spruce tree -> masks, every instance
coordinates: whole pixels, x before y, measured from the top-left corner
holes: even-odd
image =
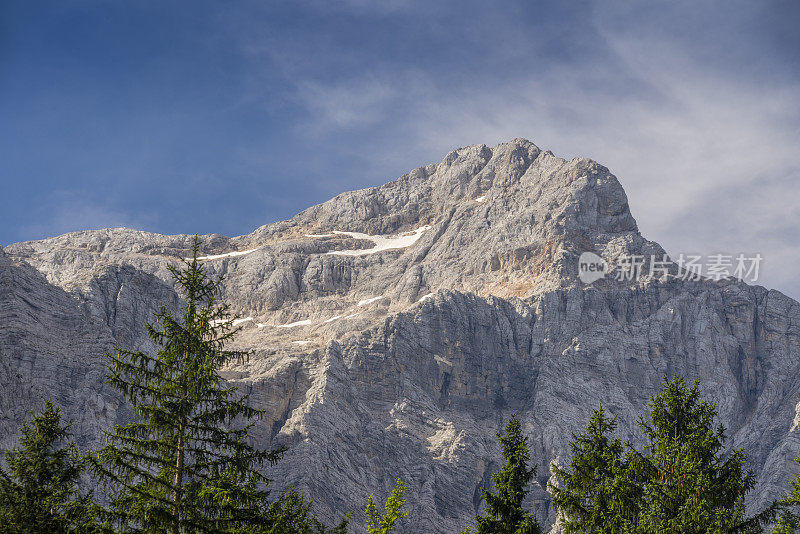
[[[624,446],[618,439],[610,440],[607,435],[615,430],[616,421],[606,417],[602,407],[594,412],[585,434],[574,435],[571,445],[572,459],[567,469],[555,468],[560,486],[551,488],[554,505],[563,518],[566,532],[655,534],[663,532],[700,533],[763,533],[763,525],[772,522],[784,504],[774,503],[758,514],[748,518],[744,517],[744,496],[754,485],[754,475],[744,467],[746,456],[743,450],[724,451],[725,429],[720,425],[715,427],[716,405],[701,400],[698,382],[690,388],[680,376],[665,380],[662,392],[651,397],[649,418],[639,417],[638,425],[643,431],[646,442],[643,450],[637,450],[627,441]],[[788,529],[794,519],[789,513],[783,518]]]
[[[740,449],[724,454],[725,428],[720,425],[715,427],[716,405],[702,401],[698,382],[690,388],[681,376],[677,376],[670,380],[665,380],[663,391],[651,398],[649,420],[640,417],[639,424],[647,441],[642,454],[630,448],[628,476],[640,485],[642,494],[636,531],[646,533],[674,532],[691,533],[709,533],[732,532],[738,530],[759,531],[758,525],[744,518],[744,494],[754,487],[754,475],[744,469],[746,454]]]
[[[223,380],[218,371],[229,362],[243,362],[249,356],[246,352],[226,350],[225,346],[237,332],[227,308],[218,302],[220,279],[209,279],[198,261],[198,242],[195,236],[192,259],[181,270],[174,266],[169,267],[186,302],[178,318],[162,306],[156,314],[156,324],[147,326],[148,335],[159,348],[155,355],[118,348],[116,355],[110,355],[109,382],[134,406],[135,420],[128,424],[115,426],[114,432],[107,433],[107,445],[95,456],[94,471],[105,483],[111,495],[110,516],[114,523],[128,531],[185,533],[192,532],[268,532],[275,526],[268,523],[268,481],[261,471],[263,463],[277,461],[281,451],[258,450],[248,443],[248,433],[262,412],[248,405],[247,398]]]
[[[386,502],[384,514],[380,514],[374,502],[373,495],[369,496],[367,505],[365,511],[367,518],[367,534],[387,534],[394,531],[395,523],[407,515],[409,513],[402,510],[405,503],[404,494],[406,489],[401,479],[397,479],[396,484]]]
[[[482,496],[486,504],[486,516],[476,515],[475,534],[539,534],[541,529],[532,512],[526,513],[522,507],[522,502],[529,492],[528,487],[536,472],[536,466],[528,467],[530,459],[527,440],[522,433],[521,424],[513,412],[503,432],[497,434],[505,464],[498,472],[492,475],[495,493],[481,487]]]
[[[586,433],[573,436],[570,444],[571,460],[568,468],[553,467],[559,485],[550,485],[553,506],[562,518],[564,533],[602,533],[613,534],[626,532],[636,516],[638,491],[635,484],[631,484],[626,474],[627,465],[623,458],[624,447],[620,439],[610,439],[608,435],[616,429],[616,418],[608,419],[602,406],[591,415]]]
[[[77,485],[85,466],[84,459],[72,441],[68,441],[69,424],[62,425],[60,409],[56,407],[48,400],[43,411],[32,415],[32,419],[21,426],[21,446],[4,452],[8,471],[0,469],[0,529],[7,534],[42,534],[84,532],[92,532],[95,528],[93,513],[95,507],[89,495],[80,498]]]

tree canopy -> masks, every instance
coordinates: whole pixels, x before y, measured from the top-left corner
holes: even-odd
[[[394,531],[396,522],[409,514],[403,508],[405,501],[404,495],[406,490],[402,480],[398,479],[390,495],[387,499],[385,506],[385,510],[383,514],[379,513],[372,494],[369,496],[367,505],[365,509],[365,513],[367,517],[367,534],[387,534]]]
[[[4,452],[8,471],[0,469],[0,524],[3,532],[11,534],[34,533],[46,534],[76,532],[91,532],[96,526],[94,522],[94,507],[91,495],[79,496],[78,482],[84,470],[85,462],[74,443],[68,440],[69,424],[62,424],[60,410],[49,399],[40,413],[32,414],[32,418],[21,426],[21,446]]]
[[[608,419],[602,406],[592,413],[586,433],[574,435],[570,444],[571,460],[568,470],[554,464],[553,469],[559,484],[550,486],[554,506],[564,518],[564,532],[568,534],[585,532],[610,534],[623,533],[635,516],[638,506],[639,491],[626,477],[627,464],[623,458],[624,445],[619,438],[610,439],[608,435],[616,429],[616,419]]]
[[[527,439],[523,434],[520,422],[516,415],[512,413],[503,433],[497,434],[501,450],[501,454],[505,462],[499,471],[493,474],[494,492],[481,487],[481,493],[486,504],[485,515],[475,515],[475,534],[539,534],[541,529],[532,512],[525,512],[522,506],[523,501],[529,492],[528,487],[536,472],[536,465],[529,468],[530,456]]]
[[[97,454],[94,470],[112,494],[111,519],[122,528],[151,532],[240,532],[269,531],[264,519],[268,508],[268,479],[261,473],[263,463],[277,461],[282,451],[257,450],[248,443],[249,432],[262,412],[250,406],[245,395],[224,381],[219,372],[229,362],[247,360],[247,352],[227,350],[225,346],[237,332],[227,307],[218,302],[220,279],[209,279],[198,261],[198,243],[195,237],[192,260],[186,260],[183,270],[170,266],[177,288],[186,301],[178,318],[163,305],[158,311],[155,323],[147,326],[148,335],[159,349],[156,354],[120,349],[111,358],[109,382],[133,405],[136,421],[118,426],[107,435],[107,445]]]
[[[645,441],[644,449],[638,450],[627,441],[624,446],[619,439],[608,439],[616,424],[616,420],[607,418],[602,407],[592,414],[586,433],[574,436],[571,446],[572,458],[567,468],[556,468],[558,484],[553,490],[554,504],[564,523],[566,532],[617,533],[647,533],[676,532],[695,534],[738,532],[762,532],[762,525],[774,515],[774,506],[753,517],[745,518],[744,495],[754,487],[754,474],[745,468],[746,456],[742,449],[725,450],[725,427],[715,424],[716,406],[702,400],[698,382],[689,387],[681,376],[665,379],[662,392],[651,397],[649,417],[637,420]]]

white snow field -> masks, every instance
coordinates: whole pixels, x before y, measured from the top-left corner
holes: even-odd
[[[330,251],[326,253],[332,255],[357,256],[368,255],[387,250],[406,248],[412,245],[421,237],[423,233],[431,228],[430,224],[399,235],[372,235],[356,232],[333,231],[333,234],[340,235],[346,235],[355,239],[362,239],[374,242],[374,247],[367,249],[348,250],[336,251]],[[307,237],[328,237],[332,234],[306,234]]]
[[[357,303],[357,306],[362,307],[382,299],[386,297],[382,296],[378,296],[376,297],[370,298],[362,300]]]
[[[247,318],[235,319],[232,322],[232,327],[235,327],[243,323],[253,320],[253,317],[245,317]],[[228,321],[224,320],[216,319],[218,320],[213,320],[208,323],[213,327],[218,326]]]
[[[277,328],[289,328],[301,326],[307,326],[311,324],[311,320],[310,319],[307,319],[303,320],[291,323],[279,325],[277,325]]]
[[[486,195],[482,195],[474,199],[475,202],[477,203],[481,203],[485,202],[486,198]]]
[[[203,261],[214,260],[223,258],[241,256],[251,253],[259,249],[257,248],[241,251],[236,251],[228,253],[216,255],[200,256],[196,259],[199,261]],[[190,257],[188,258],[183,258],[187,261],[191,261],[193,259]]]

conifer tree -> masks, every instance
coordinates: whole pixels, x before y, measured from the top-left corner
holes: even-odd
[[[647,443],[642,451],[637,450],[628,442],[623,446],[618,439],[610,440],[607,435],[615,430],[616,420],[606,418],[602,407],[594,412],[585,434],[574,436],[571,445],[572,459],[568,469],[555,468],[560,486],[551,488],[554,505],[563,518],[566,532],[647,534],[665,532],[698,533],[759,533],[787,503],[774,502],[763,511],[749,518],[744,518],[744,496],[754,485],[753,473],[744,469],[746,456],[743,450],[724,451],[725,428],[714,425],[716,405],[701,401],[698,383],[690,388],[680,376],[665,380],[662,392],[651,397],[649,418],[640,417],[638,424],[643,431]],[[788,529],[794,520],[790,513],[784,515],[784,523]],[[800,481],[797,494],[800,497]]]
[[[72,441],[67,441],[69,424],[62,425],[60,409],[56,407],[48,400],[43,411],[32,416],[21,428],[21,446],[5,452],[5,456],[8,472],[0,468],[0,531],[10,534],[42,534],[84,532],[92,532],[96,528],[93,515],[95,507],[90,495],[79,497],[77,484],[84,470],[85,462]]]
[[[594,533],[615,534],[627,531],[636,516],[638,500],[637,486],[630,483],[626,473],[627,465],[623,459],[624,446],[620,439],[608,439],[616,427],[616,418],[608,419],[602,406],[593,412],[586,433],[574,435],[570,444],[571,460],[568,468],[553,467],[559,485],[550,485],[553,506],[563,519],[563,526],[565,534],[578,533]]]
[[[486,505],[486,516],[476,515],[475,534],[539,534],[541,529],[532,512],[526,513],[522,507],[522,502],[529,492],[528,487],[536,472],[536,466],[528,467],[530,459],[527,440],[522,433],[521,424],[513,412],[503,432],[497,434],[505,464],[498,472],[492,475],[495,493],[481,487],[481,492]],[[465,532],[471,532],[468,528]]]
[[[218,371],[229,362],[243,362],[248,353],[224,349],[237,331],[227,308],[218,301],[220,279],[208,279],[198,260],[198,242],[195,236],[192,258],[182,270],[169,266],[185,302],[179,318],[162,306],[156,315],[156,324],[147,326],[148,335],[159,348],[156,355],[122,349],[110,356],[109,382],[128,399],[134,408],[135,422],[117,426],[107,436],[107,445],[95,456],[94,471],[105,483],[111,494],[112,504],[109,515],[116,524],[128,531],[185,533],[190,532],[268,532],[275,526],[265,522],[269,511],[267,481],[261,470],[263,463],[277,461],[281,451],[261,451],[248,444],[248,433],[262,412],[248,405],[247,397],[225,383]]]
[[[746,523],[744,516],[744,496],[754,485],[754,477],[751,471],[745,471],[746,454],[740,449],[731,451],[726,457],[724,449],[725,429],[721,424],[715,427],[716,405],[699,400],[701,393],[697,382],[690,388],[680,376],[665,381],[663,391],[651,398],[649,421],[640,416],[639,426],[644,432],[647,443],[642,454],[630,448],[628,476],[640,485],[642,494],[636,531],[649,533],[672,532],[695,533],[730,532],[742,528]],[[751,525],[750,530],[758,529],[757,525]]]
[[[388,534],[394,530],[396,522],[406,516],[408,512],[402,510],[405,503],[404,494],[406,489],[401,479],[397,479],[396,484],[386,502],[384,515],[379,513],[375,504],[372,493],[369,497],[365,512],[367,519],[367,534]]]

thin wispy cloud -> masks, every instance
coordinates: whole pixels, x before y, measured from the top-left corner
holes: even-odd
[[[370,127],[386,119],[386,109],[403,97],[401,90],[388,81],[370,77],[351,80],[335,84],[322,84],[309,80],[298,84],[297,97],[300,103],[308,109],[310,119],[303,124],[314,132],[326,133],[335,130],[357,127]]]
[[[35,208],[39,216],[39,221],[21,228],[21,231],[38,238],[50,237],[76,231],[124,227],[136,229],[152,228],[158,225],[158,215],[154,213],[145,211],[120,211],[117,203],[103,203],[69,191],[54,191],[49,194],[42,204]]]
[[[646,236],[659,241],[672,252],[758,251],[766,257],[763,282],[800,295],[800,278],[794,274],[800,243],[787,238],[780,228],[800,227],[800,193],[792,186],[800,181],[797,162],[798,130],[800,123],[800,84],[792,77],[770,80],[756,79],[718,65],[710,66],[697,57],[697,41],[653,31],[659,20],[640,20],[626,28],[619,28],[620,9],[595,8],[591,27],[602,62],[573,61],[520,64],[518,69],[475,78],[466,83],[452,84],[447,73],[419,69],[415,63],[380,64],[380,70],[358,71],[326,82],[315,77],[320,73],[307,68],[308,81],[294,71],[300,102],[310,111],[301,126],[320,140],[344,135],[354,140],[352,145],[373,155],[376,171],[388,161],[396,164],[399,151],[409,167],[435,160],[454,147],[477,143],[495,144],[521,135],[564,157],[589,156],[612,168],[627,189],[634,214]],[[520,52],[483,40],[487,54],[507,58]],[[392,135],[368,135],[376,130],[391,131]]]

